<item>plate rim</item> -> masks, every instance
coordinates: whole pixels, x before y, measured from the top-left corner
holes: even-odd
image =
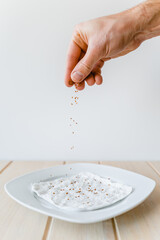
[[[85,224],[94,223],[102,221],[112,219],[110,218],[116,217],[122,214],[127,212],[136,207],[146,200],[153,191],[155,188],[156,184],[155,180],[135,172],[131,171],[121,168],[108,165],[99,164],[91,163],[70,163],[72,164],[60,165],[53,165],[53,166],[48,168],[44,168],[32,171],[14,178],[7,182],[4,186],[5,192],[14,200],[21,205],[27,208],[45,215],[48,216],[62,220],[73,223]],[[75,165],[89,165],[102,166],[108,168],[116,169],[137,175],[147,179],[148,180],[152,183],[152,187],[150,191],[148,193],[143,199],[133,206],[133,205],[127,206],[124,212],[124,209],[118,211],[117,214],[113,212],[108,218],[106,216],[98,217],[100,218],[96,220],[94,217],[93,221],[91,218],[88,222],[84,217],[83,222],[79,219],[73,219],[72,217],[62,216],[58,214],[49,214],[49,211],[46,211],[41,209],[37,207],[31,206],[18,199],[11,194],[7,188],[9,184],[10,184],[16,180],[25,176],[28,175],[32,174],[36,172],[37,173],[42,171],[51,169],[58,166],[60,167],[67,166],[69,167]]]

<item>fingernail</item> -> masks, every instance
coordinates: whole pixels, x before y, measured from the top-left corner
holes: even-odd
[[[72,75],[72,80],[75,81],[81,81],[83,78],[83,74],[81,72],[77,71],[78,72],[74,72]]]

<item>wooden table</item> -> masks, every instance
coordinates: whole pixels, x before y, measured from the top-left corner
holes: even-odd
[[[74,224],[51,218],[23,207],[8,197],[4,190],[4,184],[13,178],[34,170],[53,166],[59,164],[68,164],[64,162],[33,161],[9,162],[1,161],[0,164],[0,240],[75,240],[160,240],[160,162],[97,162],[100,164],[105,164],[131,170],[149,177],[155,180],[157,184],[154,191],[145,202],[129,212],[115,218],[103,222],[92,224]]]

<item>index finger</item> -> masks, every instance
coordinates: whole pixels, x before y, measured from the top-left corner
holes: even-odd
[[[66,86],[70,87],[73,86],[74,82],[71,79],[71,73],[74,68],[77,64],[79,60],[81,53],[81,48],[72,40],[69,46],[68,52],[67,54],[67,58],[65,74],[65,82]]]

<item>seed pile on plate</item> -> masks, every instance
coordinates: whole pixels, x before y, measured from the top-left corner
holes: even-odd
[[[51,203],[53,205],[63,209],[83,211],[92,210],[108,206],[128,196],[132,191],[132,187],[127,185],[122,184],[117,182],[113,182],[110,178],[103,178],[94,174],[87,172],[82,172],[80,173],[69,177],[56,179],[52,181],[42,182],[32,184],[32,190],[40,197]]]

